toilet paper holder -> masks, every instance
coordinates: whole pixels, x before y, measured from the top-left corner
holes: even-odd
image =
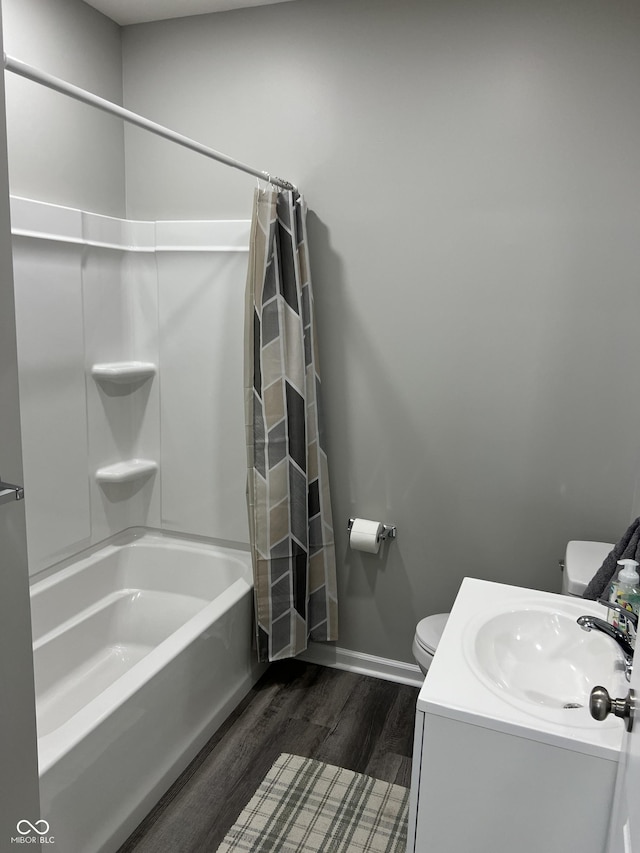
[[[378,540],[395,539],[397,536],[397,529],[396,525],[387,524],[383,524],[383,529],[378,536]],[[355,520],[354,518],[349,518],[347,530],[350,535]]]

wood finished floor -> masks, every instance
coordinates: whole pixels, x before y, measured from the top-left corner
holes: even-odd
[[[410,783],[412,742],[417,688],[297,661],[285,661],[273,665],[120,849],[117,853],[214,853],[279,754],[285,752],[313,758],[408,787]]]

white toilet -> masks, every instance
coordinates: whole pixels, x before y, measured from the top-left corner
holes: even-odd
[[[432,661],[440,639],[447,621],[449,613],[441,613],[432,615],[422,619],[417,625],[412,647],[413,655],[423,674],[426,674]]]
[[[600,567],[614,546],[614,544],[590,541],[570,541],[567,545],[564,561],[560,563],[563,573],[561,589],[562,594],[580,597],[591,579]]]
[[[563,572],[561,590],[562,594],[580,597],[588,584],[614,546],[609,543],[586,541],[570,541],[567,545],[564,561],[560,562]],[[432,661],[449,615],[448,613],[440,613],[423,618],[417,625],[412,647],[414,657],[423,674],[426,674]]]

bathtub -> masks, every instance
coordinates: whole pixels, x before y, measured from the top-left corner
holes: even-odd
[[[134,530],[87,554],[35,578],[31,593],[41,806],[41,817],[48,821],[56,850],[66,853],[114,853],[254,684],[265,668],[257,664],[252,647],[252,593],[251,562],[248,552],[145,530]]]

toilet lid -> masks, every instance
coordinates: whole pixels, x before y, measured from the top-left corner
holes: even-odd
[[[442,613],[429,616],[421,620],[416,627],[416,638],[420,646],[430,653],[435,653],[440,639],[449,616],[449,613]]]

